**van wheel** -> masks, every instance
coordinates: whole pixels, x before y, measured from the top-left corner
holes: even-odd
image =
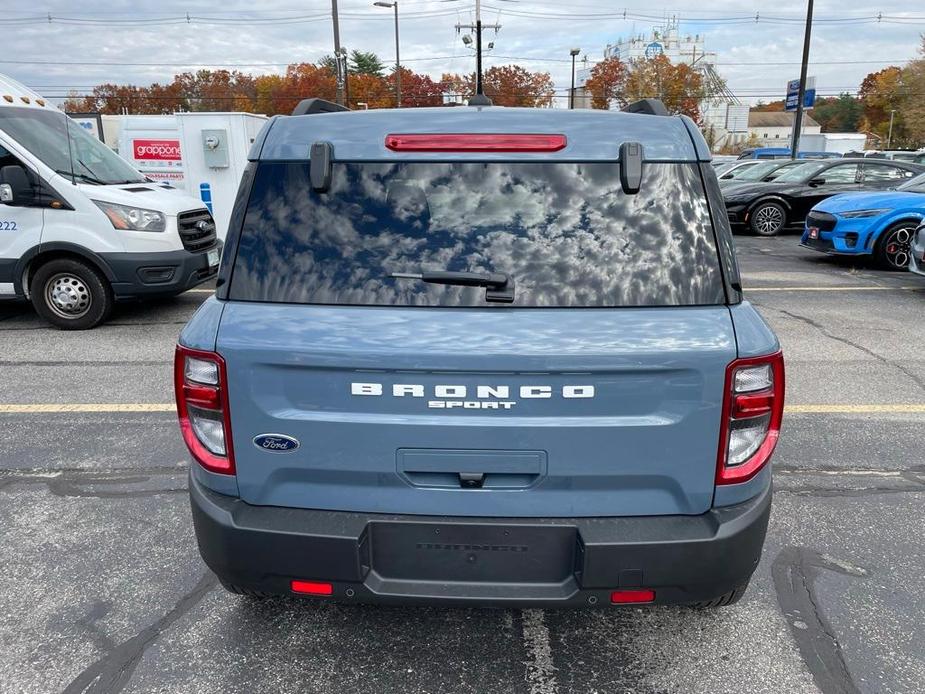
[[[254,590],[240,586],[227,582],[223,579],[219,579],[220,583],[224,589],[230,593],[255,600],[263,600],[272,596],[268,593]]]
[[[780,233],[787,221],[786,209],[778,203],[769,201],[761,203],[754,208],[751,212],[749,220],[749,225],[753,233],[762,236],[774,236]]]
[[[733,605],[741,599],[748,587],[750,581],[747,581],[732,590],[718,597],[711,600],[692,603],[691,607],[702,609],[710,609],[718,607]]]
[[[877,265],[884,270],[899,271],[908,270],[912,242],[918,222],[911,221],[899,222],[888,228],[881,233],[874,250],[874,255]]]
[[[107,319],[112,310],[114,300],[111,288],[105,278],[95,269],[82,261],[66,258],[60,258],[48,262],[40,266],[33,276],[30,287],[31,299],[37,313],[56,328],[67,330],[84,330],[93,328]]]

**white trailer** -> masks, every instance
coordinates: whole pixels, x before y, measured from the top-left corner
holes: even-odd
[[[202,200],[214,216],[220,238],[224,239],[237,189],[246,164],[249,148],[267,120],[266,116],[244,113],[193,112],[159,116],[122,116],[118,153],[151,179],[177,187]]]

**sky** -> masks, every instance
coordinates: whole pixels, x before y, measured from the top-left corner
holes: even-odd
[[[102,0],[36,2],[5,0],[0,22],[5,47],[0,56],[0,70],[48,97],[75,91],[85,95],[101,82],[136,83],[169,82],[174,74],[203,67],[237,69],[255,74],[283,72],[287,63],[316,61],[333,50],[331,3],[327,0],[226,0],[222,2]],[[516,63],[531,70],[548,71],[556,84],[559,106],[565,106],[571,71],[569,49],[578,47],[589,61],[600,60],[605,45],[631,34],[648,33],[670,15],[678,15],[682,34],[705,34],[707,51],[716,53],[716,68],[743,102],[768,101],[783,97],[788,79],[799,78],[806,0],[664,0],[665,6],[639,0],[625,0],[631,5],[591,0],[483,0],[482,22],[502,25],[497,35],[486,35],[496,46],[485,58],[485,66]],[[816,0],[809,75],[816,75],[818,95],[856,91],[865,74],[918,57],[925,26],[925,5],[917,0]],[[399,4],[401,64],[438,79],[443,72],[473,72],[475,55],[463,43],[454,25],[474,22],[474,0],[401,0]],[[387,64],[395,61],[393,11],[362,0],[339,0],[341,44],[347,48],[376,52]]]

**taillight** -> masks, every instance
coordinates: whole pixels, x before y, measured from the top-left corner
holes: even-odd
[[[731,484],[744,482],[755,476],[770,459],[779,437],[784,405],[784,364],[782,352],[773,355],[735,360],[727,366],[716,480],[716,484]]]
[[[568,142],[564,134],[521,134],[471,133],[461,134],[445,133],[443,134],[388,134],[385,139],[385,144],[388,149],[395,151],[424,152],[552,152],[562,150]]]
[[[183,438],[193,458],[206,469],[212,472],[231,475],[235,474],[228,401],[227,378],[225,364],[221,356],[213,352],[194,350],[178,345],[175,354],[175,383],[178,417]]]

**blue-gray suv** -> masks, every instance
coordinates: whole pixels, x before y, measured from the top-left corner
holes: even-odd
[[[230,591],[246,595],[288,594],[342,602],[421,603],[509,606],[604,606],[647,603],[730,604],[740,598],[760,558],[771,505],[771,456],[779,435],[784,401],[784,367],[778,339],[742,294],[730,228],[707,146],[692,120],[664,115],[659,102],[640,104],[630,112],[469,107],[341,112],[325,102],[308,101],[292,116],[272,118],[255,142],[230,223],[215,295],[205,302],[179,336],[175,374],[180,426],[192,456],[190,488],[194,525],[202,557]]]

